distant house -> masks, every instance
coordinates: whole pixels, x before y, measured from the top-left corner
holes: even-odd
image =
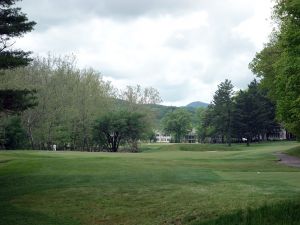
[[[161,143],[170,143],[171,141],[171,135],[163,133],[163,132],[156,131],[155,134],[156,132],[156,142]]]
[[[183,142],[186,143],[196,143],[198,142],[196,130],[193,128],[191,132],[190,132],[184,137]]]
[[[295,136],[290,133],[285,129],[281,126],[278,126],[278,127],[267,133],[264,138],[261,137],[262,140],[288,140],[295,139]]]
[[[172,139],[172,136],[170,134],[166,134],[162,132],[158,131],[155,131],[156,137],[156,142],[161,143],[170,143]],[[194,129],[186,135],[184,137],[182,140],[182,143],[197,143],[197,137],[196,130]]]

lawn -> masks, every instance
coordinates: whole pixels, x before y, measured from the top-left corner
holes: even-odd
[[[221,145],[161,145],[155,144],[142,146],[143,153],[98,153],[74,152],[18,151],[0,151],[0,225],[69,225],[73,224],[92,225],[100,224],[111,225],[143,225],[172,224],[176,225],[245,224],[300,224],[299,212],[300,208],[300,169],[288,167],[277,163],[276,158],[272,153],[299,147],[300,143],[292,142],[259,143],[248,147],[241,145],[235,145],[231,148]]]

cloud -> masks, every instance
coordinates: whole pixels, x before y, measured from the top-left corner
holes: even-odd
[[[136,84],[153,87],[159,89],[165,104],[182,105],[197,100],[210,102],[218,84],[226,78],[231,79],[237,88],[245,88],[250,81],[254,78],[248,69],[248,64],[266,40],[271,29],[269,22],[271,4],[270,0],[247,0],[241,1],[235,0],[213,1],[176,0],[155,0],[151,1],[139,0],[103,0],[99,1],[93,0],[80,1],[76,0],[61,1],[55,0],[50,1],[42,0],[37,2],[32,0],[22,1],[22,7],[28,14],[29,18],[38,21],[37,29],[18,41],[15,46],[30,50],[37,54],[44,55],[50,52],[63,55],[72,53],[77,55],[79,67],[92,67],[98,70],[118,88]]]

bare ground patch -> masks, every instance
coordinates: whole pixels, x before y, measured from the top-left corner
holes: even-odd
[[[288,155],[284,153],[283,153],[280,152],[275,154],[279,159],[278,163],[283,164],[294,167],[299,167],[300,169],[300,158],[293,156]]]

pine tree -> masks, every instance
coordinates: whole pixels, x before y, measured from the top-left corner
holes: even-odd
[[[275,123],[275,105],[267,98],[265,93],[260,89],[259,85],[255,79],[248,85],[248,89],[239,91],[235,97],[233,115],[234,120],[232,122],[233,131],[238,138],[247,138],[247,144],[248,146],[253,138],[258,140],[279,125]]]
[[[32,21],[28,21],[26,14],[22,13],[20,8],[12,6],[19,0],[0,0],[0,74],[3,74],[6,70],[28,65],[31,60],[29,56],[31,52],[26,52],[22,50],[13,50],[12,47],[14,43],[14,38],[22,37],[26,33],[32,31],[34,26],[36,23]],[[4,89],[6,90],[0,90],[0,112],[17,112],[22,111],[34,105],[33,100],[34,91],[24,90]]]
[[[222,143],[224,139],[225,136],[227,142],[230,147],[231,143],[231,138],[232,134],[231,133],[232,113],[233,101],[232,103],[233,90],[233,86],[231,82],[232,81],[226,80],[218,85],[218,89],[213,97],[212,107],[213,115],[213,124],[216,130],[222,137]]]

